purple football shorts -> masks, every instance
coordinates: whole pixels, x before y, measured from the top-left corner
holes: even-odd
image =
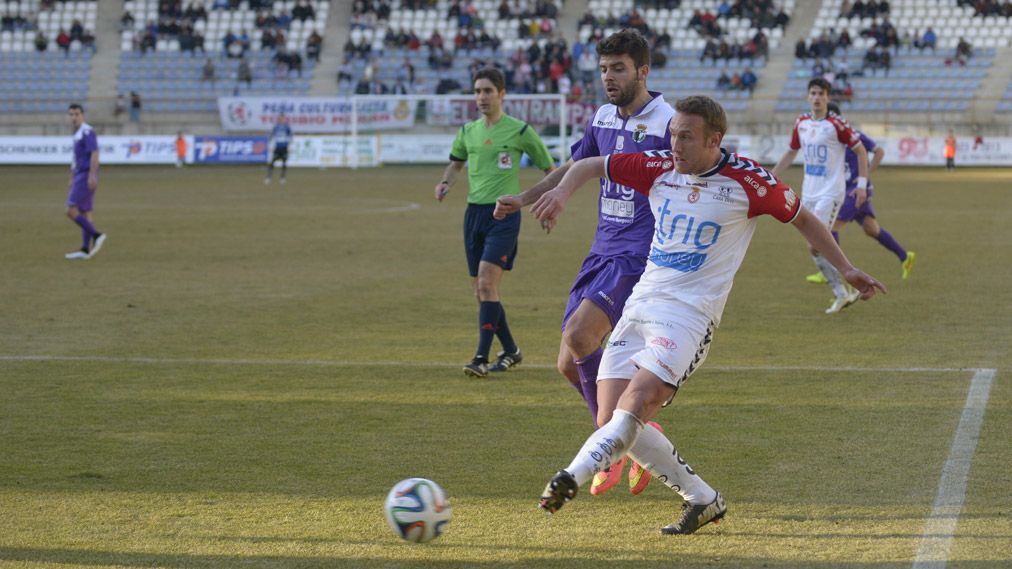
[[[563,318],[562,328],[585,298],[593,302],[607,314],[613,328],[621,316],[625,303],[643,272],[646,264],[646,258],[628,255],[620,256],[604,256],[591,253],[585,260],[573,284]]]
[[[867,191],[867,198],[860,208],[856,208],[856,199],[852,194],[853,188],[848,188],[844,201],[837,216],[837,220],[844,222],[849,222],[854,221],[861,225],[866,217],[876,218],[872,205],[872,199],[873,191],[869,187]]]
[[[79,174],[75,174],[69,188],[66,204],[67,207],[76,207],[82,212],[90,212],[93,208],[93,199],[94,193],[88,189],[88,172]]]

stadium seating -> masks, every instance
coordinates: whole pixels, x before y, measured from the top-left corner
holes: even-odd
[[[965,66],[945,64],[946,56],[909,48],[900,48],[894,57],[892,67],[887,76],[882,70],[866,71],[864,76],[854,76],[853,71],[860,69],[860,63],[865,50],[852,48],[838,51],[837,57],[854,63],[849,81],[855,91],[851,101],[841,101],[841,110],[861,112],[963,112],[967,110],[994,57],[994,48],[979,49]],[[804,95],[807,83],[812,77],[812,60],[795,59],[790,77],[785,83],[776,107],[777,112],[805,112],[807,108]]]
[[[533,15],[500,17],[498,0],[474,0],[475,13],[473,18],[449,17],[455,2],[448,0],[436,0],[430,8],[415,8],[412,2],[395,0],[388,18],[352,18],[349,41],[345,51],[347,56],[350,46],[370,45],[370,56],[377,56],[375,80],[391,88],[406,57],[415,70],[416,83],[407,87],[413,93],[435,93],[441,81],[465,87],[470,84],[470,67],[475,60],[488,61],[494,58],[500,63],[519,50],[527,50],[534,42],[544,49],[550,40],[552,34],[530,33],[529,37],[521,37],[520,29],[522,25],[530,30],[540,28],[541,22],[553,31],[557,28],[557,18]],[[430,51],[424,44],[437,31],[441,34],[446,49],[453,55],[449,67],[430,66],[428,59]],[[477,34],[484,32],[499,45],[454,50],[454,39],[457,34],[466,34],[470,29]],[[349,62],[351,80],[339,83],[339,95],[351,95],[362,78],[367,63],[363,57]],[[418,50],[387,46],[383,43],[388,31],[413,33],[423,45]],[[562,10],[563,0],[553,0],[553,6]]]
[[[1012,81],[1010,81],[1005,90],[1002,97],[997,106],[996,111],[1000,113],[1012,113]]]
[[[308,95],[316,62],[305,56],[306,41],[313,32],[323,36],[330,5],[328,1],[314,0],[310,2],[315,12],[315,19],[292,19],[282,30],[285,35],[285,46],[288,51],[302,54],[301,73],[278,66],[274,60],[275,49],[260,49],[264,30],[256,27],[257,10],[250,9],[248,2],[242,1],[236,10],[214,9],[211,1],[183,2],[184,6],[203,5],[208,17],[192,22],[194,30],[204,37],[204,51],[181,51],[180,38],[158,33],[154,49],[144,52],[139,49],[139,34],[143,34],[147,26],[159,22],[158,0],[126,0],[123,11],[131,13],[134,23],[121,31],[121,48],[123,52],[118,68],[117,91],[121,93],[137,92],[142,96],[145,112],[213,112],[217,110],[217,97],[237,94],[252,95]],[[245,32],[249,39],[249,47],[244,56],[251,68],[252,80],[249,84],[238,79],[239,58],[226,56],[224,38],[231,32],[239,36]],[[293,0],[274,1],[271,11],[274,16],[291,15],[297,3]],[[203,80],[203,68],[208,57],[215,68],[215,80]]]
[[[841,110],[860,112],[918,113],[928,112],[961,113],[967,110],[993,62],[997,47],[1007,45],[1012,29],[1002,18],[973,18],[973,7],[958,7],[955,1],[941,3],[936,0],[897,0],[891,3],[889,12],[876,18],[841,15],[842,0],[825,0],[809,34],[809,40],[846,31],[853,43],[849,48],[838,48],[831,58],[823,62],[828,72],[827,78],[833,78],[841,61],[845,61],[853,94],[850,100],[841,100]],[[813,76],[814,59],[795,59],[776,106],[776,112],[804,112],[807,108],[804,98],[805,85]],[[861,32],[869,29],[873,22],[880,24],[886,20],[896,29],[899,46],[889,48],[891,64],[888,70],[871,67],[862,70],[864,56],[876,43],[875,37],[863,37]],[[913,41],[920,38],[930,25],[937,36],[935,49],[912,47]],[[972,58],[955,58],[955,47],[962,37],[975,43]],[[842,82],[836,80],[835,89]]]
[[[685,0],[676,8],[641,8],[632,0],[590,0],[588,8],[596,18],[617,18],[630,13],[634,8],[638,9],[654,34],[668,33],[672,39],[667,62],[662,68],[655,65],[651,72],[650,88],[664,93],[668,99],[672,100],[691,94],[708,95],[719,101],[728,112],[742,112],[748,107],[751,91],[718,89],[717,80],[725,71],[730,75],[743,73],[748,67],[761,81],[761,72],[767,63],[764,57],[702,60],[701,56],[708,39],[694,31],[687,32],[691,18],[698,9],[716,14],[720,2],[716,0]],[[722,31],[721,37],[730,43],[744,43],[754,37],[758,31],[747,18],[725,16],[717,19]],[[783,28],[772,27],[763,30],[771,50],[779,46],[783,35]],[[595,33],[594,26],[586,24],[579,29],[579,39],[586,41]],[[777,4],[789,17],[795,5],[794,0],[788,0]],[[600,31],[605,36],[617,31],[619,27],[605,27]]]
[[[59,48],[56,40],[61,30],[69,33],[76,19],[89,33],[95,29],[96,3],[92,1],[56,2],[50,10],[41,10],[39,0],[5,0],[0,6],[0,16],[4,16],[6,30],[0,31],[0,113],[45,113],[65,111],[69,101],[83,101],[87,100],[92,51],[76,40],[71,42],[65,51]],[[34,42],[39,33],[48,41],[46,49],[39,52]]]

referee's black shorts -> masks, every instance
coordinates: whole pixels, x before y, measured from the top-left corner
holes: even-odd
[[[471,277],[477,277],[480,260],[495,264],[505,270],[511,270],[517,253],[521,218],[520,212],[507,215],[503,220],[496,220],[492,215],[495,208],[494,204],[468,204],[465,214],[464,225],[464,236],[465,250]]]

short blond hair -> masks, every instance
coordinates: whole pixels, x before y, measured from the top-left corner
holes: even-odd
[[[727,131],[727,119],[725,111],[717,101],[707,96],[697,95],[695,96],[689,96],[678,100],[675,105],[675,110],[680,113],[699,116],[703,118],[706,131],[709,133],[718,132],[723,136]]]

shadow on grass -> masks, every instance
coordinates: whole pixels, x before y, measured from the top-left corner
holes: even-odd
[[[47,563],[76,566],[101,566],[191,568],[280,567],[320,568],[347,567],[374,569],[391,567],[413,569],[436,567],[443,569],[460,569],[480,567],[514,568],[549,567],[592,569],[597,567],[613,569],[619,561],[622,567],[657,567],[673,563],[671,551],[659,546],[655,558],[639,560],[617,559],[604,552],[599,559],[588,559],[584,557],[567,557],[562,555],[518,561],[493,560],[485,561],[444,559],[446,547],[439,545],[429,545],[412,552],[417,557],[433,553],[433,559],[377,559],[324,556],[176,554],[141,553],[53,548],[0,547],[0,562]],[[678,568],[725,566],[738,569],[780,567],[795,569],[828,569],[832,567],[852,569],[908,569],[910,562],[891,562],[873,563],[800,560],[790,561],[742,558],[698,556],[692,557],[678,553]],[[988,569],[1002,567],[1002,562],[978,560],[961,560],[959,567],[973,569]],[[400,552],[391,551],[395,556]]]

